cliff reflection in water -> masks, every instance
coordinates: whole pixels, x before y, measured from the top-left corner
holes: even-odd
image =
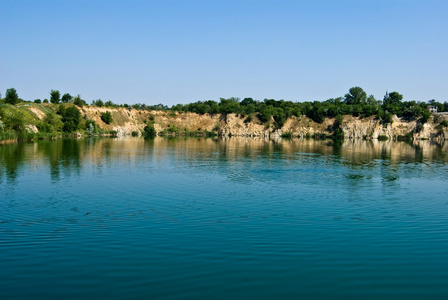
[[[428,141],[416,141],[412,143],[397,142],[346,140],[340,143],[327,140],[274,140],[251,138],[208,139],[198,138],[158,138],[151,140],[145,140],[141,138],[130,138],[114,139],[108,138],[86,139],[66,139],[51,141],[41,141],[33,143],[0,144],[0,185],[5,181],[10,184],[14,184],[28,172],[41,172],[44,177],[49,176],[52,183],[73,176],[94,175],[117,164],[129,171],[149,162],[168,164],[181,171],[183,166],[190,168],[213,168],[215,172],[227,172],[237,180],[246,180],[252,176],[260,180],[269,178],[268,174],[250,174],[250,170],[262,159],[266,170],[270,169],[269,162],[283,161],[283,169],[293,171],[308,169],[309,173],[316,169],[322,171],[334,164],[342,165],[354,172],[346,176],[349,180],[363,179],[366,175],[355,173],[363,169],[377,169],[382,179],[392,181],[406,175],[406,168],[418,169],[432,163],[445,165],[448,161],[446,144],[435,144]],[[430,170],[423,170],[412,175],[431,176]],[[319,163],[312,163],[319,157]],[[116,176],[126,176],[125,172]],[[243,173],[235,175],[238,170]]]

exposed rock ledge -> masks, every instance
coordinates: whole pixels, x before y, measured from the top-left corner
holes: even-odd
[[[144,111],[130,110],[123,108],[114,109],[94,107],[90,106],[81,109],[85,119],[92,119],[102,128],[108,130],[115,130],[119,136],[129,135],[133,132],[141,134],[148,121],[152,122],[157,133],[170,131],[174,134],[180,134],[184,132],[201,131],[215,131],[221,136],[251,136],[277,138],[287,131],[293,137],[305,137],[320,134],[332,135],[335,119],[328,118],[321,124],[316,123],[304,116],[289,118],[281,128],[275,128],[273,120],[264,125],[254,116],[250,122],[246,117],[238,116],[234,114],[220,115],[199,114],[156,111]],[[415,120],[409,121],[394,117],[392,124],[382,125],[380,121],[372,117],[362,119],[351,116],[345,116],[340,127],[344,133],[345,138],[354,139],[376,139],[381,136],[393,139],[406,136],[415,139],[448,140],[448,129],[437,125],[443,120],[448,120],[448,115],[433,115],[429,122],[422,124]],[[101,121],[100,114],[109,110],[113,116],[113,121],[109,126]]]

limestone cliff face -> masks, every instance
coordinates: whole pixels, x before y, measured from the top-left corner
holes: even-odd
[[[287,131],[293,137],[298,137],[302,138],[316,134],[332,135],[334,128],[335,120],[327,117],[321,125],[304,116],[289,118],[281,128],[276,128],[274,120],[266,123],[261,123],[256,116],[250,117],[242,117],[234,114],[216,115],[159,111],[142,111],[124,108],[112,108],[89,106],[78,108],[85,120],[92,120],[103,129],[108,131],[115,130],[119,136],[130,135],[134,132],[141,134],[147,122],[151,122],[158,133],[165,132],[172,134],[180,134],[184,132],[213,131],[222,136],[239,136],[273,138],[277,138]],[[422,124],[416,121],[408,121],[394,117],[392,123],[384,125],[377,119],[373,117],[367,118],[358,118],[351,116],[345,116],[340,127],[344,134],[345,138],[354,139],[376,139],[380,136],[387,136],[390,140],[400,137],[408,136],[414,139],[448,140],[448,128],[437,125],[442,121],[448,119],[448,114],[433,115],[429,122]],[[101,112],[111,112],[113,120],[111,124],[104,123],[101,119]],[[34,115],[41,119],[45,116],[44,112],[32,107]],[[34,125],[33,131],[37,131]]]
[[[381,136],[385,136],[390,140],[402,137],[410,137],[418,139],[444,140],[448,139],[448,132],[447,128],[439,128],[432,121],[421,125],[416,121],[406,121],[394,116],[392,124],[388,124],[382,125],[381,122],[373,117],[369,118],[356,118],[352,116],[345,116],[343,121],[340,127],[344,133],[345,137],[351,139],[377,139]],[[256,121],[246,123],[245,120],[234,115],[227,115],[219,132],[221,135],[244,136],[258,136],[275,138],[280,137],[282,133],[289,132],[294,137],[300,137],[302,138],[316,134],[323,134],[330,135],[333,133],[335,120],[330,118],[325,119],[322,124],[316,123],[304,116],[298,117],[292,117],[287,120],[282,128],[276,129],[274,126],[262,124]],[[437,118],[448,119],[448,115],[444,116],[440,115]]]
[[[223,136],[269,137],[274,138],[280,137],[282,133],[289,132],[294,137],[302,138],[316,134],[332,134],[335,120],[330,118],[325,119],[321,125],[304,116],[289,118],[282,128],[275,128],[273,120],[264,125],[255,116],[251,119],[233,114],[217,115],[155,111],[148,112],[122,108],[115,109],[94,107],[90,106],[81,109],[85,119],[92,119],[102,128],[108,130],[115,130],[119,136],[128,135],[134,132],[142,133],[147,121],[153,122],[155,128],[158,133],[171,130],[174,135],[189,131],[214,131]],[[345,116],[340,126],[346,138],[353,139],[376,139],[380,136],[386,136],[391,140],[400,137],[408,136],[414,139],[448,140],[448,129],[436,127],[441,120],[448,120],[448,115],[437,115],[437,124],[431,121],[422,125],[415,121],[407,121],[394,116],[392,124],[382,125],[380,121],[374,117],[366,118],[358,118],[351,116]],[[109,125],[105,124],[100,117],[102,112],[111,111],[114,121]]]

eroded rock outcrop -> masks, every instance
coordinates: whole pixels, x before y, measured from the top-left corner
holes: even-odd
[[[289,118],[281,128],[277,128],[273,118],[270,122],[263,123],[254,115],[244,117],[236,114],[211,114],[181,113],[170,111],[143,111],[126,108],[114,108],[86,106],[79,109],[84,119],[93,121],[104,130],[114,131],[120,136],[131,135],[132,133],[140,135],[147,124],[152,124],[158,134],[162,133],[176,135],[191,132],[214,132],[221,136],[238,136],[272,138],[279,138],[285,133],[293,137],[303,138],[318,135],[327,136],[332,134],[336,128],[340,128],[346,139],[377,139],[381,137],[391,140],[399,138],[426,139],[443,141],[448,139],[448,128],[439,125],[441,121],[448,120],[448,114],[433,115],[429,122],[423,124],[416,120],[409,121],[394,117],[391,124],[383,124],[376,117],[360,118],[349,116],[344,116],[342,122],[336,126],[335,119],[329,118],[325,119],[323,123],[319,124],[304,116]],[[103,112],[110,112],[113,120],[110,124],[105,124],[100,117]],[[33,112],[41,121],[44,117],[45,113],[33,107]],[[35,126],[31,129],[36,132]]]

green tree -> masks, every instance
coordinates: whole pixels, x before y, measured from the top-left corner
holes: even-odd
[[[386,94],[383,99],[383,107],[384,111],[386,111],[392,114],[392,115],[395,114],[400,116],[404,108],[402,104],[403,95],[399,94],[400,93],[393,91],[395,92],[387,93],[386,91]]]
[[[67,107],[67,108],[61,105],[59,108],[58,113],[62,118],[63,126],[62,130],[65,132],[73,132],[77,130],[81,119],[81,114],[76,106],[71,106]]]
[[[349,89],[349,93],[346,94],[344,100],[346,104],[351,104],[349,105],[358,104],[362,104],[366,103],[367,99],[367,95],[365,91],[360,87],[353,87]]]
[[[269,106],[264,103],[263,103],[261,104],[260,104],[258,117],[261,122],[269,122],[274,112],[273,111],[273,107],[271,106]]]
[[[105,102],[104,105],[104,106],[109,107],[114,107],[118,105],[114,104],[111,100],[109,100]]]
[[[286,115],[283,109],[279,107],[273,109],[273,117],[276,123],[276,126],[274,126],[278,129],[282,127],[285,123],[287,118],[286,119]]]
[[[62,97],[61,99],[62,103],[67,103],[71,101],[72,100],[72,96],[68,93],[65,93]]]
[[[250,104],[254,104],[256,102],[251,98],[245,98],[241,101],[240,105],[241,103],[241,106],[246,106]]]
[[[324,113],[324,109],[319,102],[315,101],[313,104],[312,109],[306,113],[307,117],[313,120],[314,122],[319,123],[323,123],[323,122],[325,119]]]
[[[378,102],[373,95],[369,95],[367,99],[367,104],[370,105],[378,105]]]
[[[18,103],[20,101],[17,93],[16,89],[12,88],[6,90],[5,99],[4,98],[5,103],[11,104],[14,105]]]
[[[58,104],[60,101],[60,92],[57,90],[51,90],[50,93],[50,102],[54,104]]]
[[[219,112],[223,114],[238,113],[240,112],[240,108],[239,98],[233,97],[228,99],[222,98],[220,99],[219,108]]]
[[[250,103],[245,106],[244,107],[244,111],[246,114],[250,114],[254,113],[256,108],[254,104],[255,103]]]
[[[74,102],[72,103],[80,107],[84,106],[85,104],[86,106],[86,102],[85,101],[81,99],[80,95],[75,96],[72,100]]]
[[[394,91],[395,92],[388,93],[387,91],[386,94],[383,99],[383,105],[387,105],[391,104],[392,105],[396,105],[400,104],[403,98],[403,95],[399,94],[399,93]]]
[[[104,104],[102,100],[100,99],[92,101],[92,105],[99,107],[105,106],[104,105]]]

